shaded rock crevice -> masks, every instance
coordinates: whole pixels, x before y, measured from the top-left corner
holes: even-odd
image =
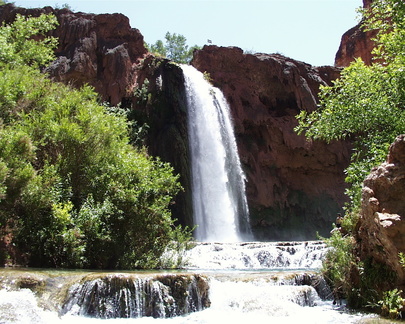
[[[139,67],[136,80],[137,89],[145,87],[146,97],[142,98],[135,96],[129,98],[133,118],[140,124],[144,123],[148,124],[148,133],[146,137],[146,144],[151,155],[160,157],[163,161],[168,162],[173,166],[174,172],[180,176],[179,180],[184,190],[177,195],[171,208],[173,216],[182,224],[192,227],[193,223],[190,159],[187,124],[187,105],[185,93],[184,78],[181,67],[166,59],[161,59],[148,55]]]

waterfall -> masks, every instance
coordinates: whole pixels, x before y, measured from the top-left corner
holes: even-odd
[[[185,82],[188,110],[188,128],[191,157],[193,205],[194,222],[197,226],[195,237],[198,241],[206,241],[235,242],[248,239],[250,232],[247,202],[245,194],[245,177],[241,167],[228,105],[221,91],[213,86],[205,79],[204,75],[191,66],[182,65]]]

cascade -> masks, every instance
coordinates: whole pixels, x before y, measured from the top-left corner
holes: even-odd
[[[69,272],[44,271],[39,278],[35,271],[22,273],[18,270],[0,270],[0,323],[33,323],[37,324],[74,323],[99,323],[110,324],[127,322],[146,323],[216,323],[223,321],[234,323],[252,322],[257,323],[359,323],[366,315],[345,312],[324,298],[331,294],[321,275],[311,272],[285,272],[280,268],[279,272],[268,273],[260,271],[226,272],[218,272],[199,275],[184,273],[175,274],[121,273],[104,273],[79,274],[75,271]],[[16,288],[27,285],[31,288]],[[48,303],[51,296],[54,303]]]
[[[210,241],[235,242],[247,239],[250,233],[248,222],[248,210],[245,192],[245,177],[240,163],[228,105],[221,91],[210,84],[205,78],[203,74],[191,66],[182,65],[185,83],[188,111],[188,128],[191,157],[193,208],[195,226],[197,225],[195,237],[198,241]]]
[[[209,305],[207,282],[204,277],[196,275],[183,275],[149,276],[143,277],[124,274],[111,274],[107,275],[95,275],[87,276],[70,287],[67,300],[62,307],[62,314],[88,316],[107,319],[112,318],[136,318],[143,317],[166,318],[184,315],[192,312],[201,311]]]
[[[189,267],[194,269],[227,270],[225,269],[251,270],[298,269],[315,270],[321,267],[323,257],[327,251],[325,244],[320,241],[309,241],[305,242],[256,242],[234,243],[196,243],[195,247],[187,252],[186,258],[188,262]]]

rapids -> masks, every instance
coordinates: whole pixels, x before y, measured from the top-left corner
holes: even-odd
[[[256,242],[226,243],[196,243],[195,247],[186,253],[186,259],[188,263],[188,267],[192,269],[225,269],[256,270],[283,269],[287,270],[300,269],[317,269],[321,267],[322,259],[326,251],[325,243],[318,241],[307,241],[305,242]]]
[[[319,242],[281,242],[277,243],[198,243],[188,254],[190,268],[179,271],[170,271],[94,272],[18,269],[0,269],[0,323],[84,323],[101,323],[105,324],[124,323],[248,323],[357,323],[371,317],[358,313],[350,313],[340,303],[333,305],[330,290],[322,276],[318,272],[319,263],[325,252],[325,246]],[[197,260],[202,268],[197,269]]]

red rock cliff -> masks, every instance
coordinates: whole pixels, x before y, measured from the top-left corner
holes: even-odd
[[[368,65],[372,63],[372,56],[371,52],[375,45],[372,40],[375,36],[376,32],[372,31],[364,32],[361,26],[361,22],[356,26],[349,30],[342,36],[340,46],[336,54],[335,59],[335,66],[341,67],[345,67],[349,65],[355,58],[360,58]],[[369,8],[371,4],[372,0],[363,0],[363,8]]]
[[[317,230],[323,235],[327,235],[345,200],[344,191],[345,187],[343,170],[347,166],[349,157],[349,146],[343,142],[336,142],[329,144],[322,142],[309,142],[303,137],[296,134],[293,128],[298,125],[295,117],[302,109],[313,111],[317,106],[317,95],[320,85],[328,84],[339,75],[339,70],[331,67],[316,68],[304,63],[278,55],[257,54],[253,55],[243,53],[242,49],[207,46],[196,52],[192,64],[200,70],[209,73],[215,85],[223,91],[230,104],[234,121],[240,156],[247,176],[247,192],[253,223],[257,233],[262,239],[288,239],[294,237],[315,238]]]
[[[143,41],[143,37],[139,30],[131,28],[127,17],[121,14],[105,14],[99,15],[80,13],[74,13],[67,9],[60,10],[47,7],[40,9],[28,9],[16,7],[12,4],[0,6],[0,20],[9,23],[15,19],[16,14],[38,16],[43,13],[52,13],[57,17],[59,25],[51,34],[59,39],[59,45],[56,51],[57,59],[47,70],[56,81],[61,81],[78,86],[89,84],[93,86],[103,99],[114,104],[120,103],[123,98],[128,96],[134,85],[136,65],[146,52]]]
[[[389,285],[397,285],[404,289],[405,285],[405,268],[400,264],[398,254],[405,253],[405,167],[405,135],[400,135],[390,147],[389,154],[386,162],[375,168],[365,180],[362,192],[362,209],[356,232],[357,246],[360,258],[364,260],[371,258],[374,262],[385,265],[396,273],[398,282],[388,282]]]

